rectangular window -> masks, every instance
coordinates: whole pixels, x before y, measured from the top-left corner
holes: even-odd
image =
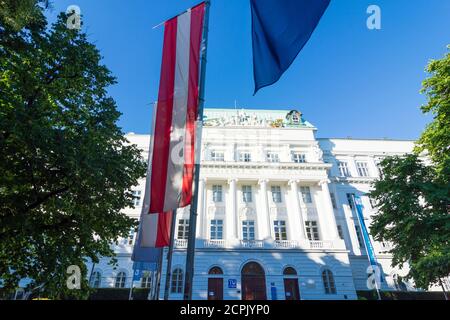
[[[242,228],[243,240],[249,240],[247,241],[255,240],[255,222],[250,220],[246,220],[248,221],[242,221]]]
[[[224,152],[218,151],[213,150],[212,152],[211,150],[211,161],[218,161],[220,162],[224,161]]]
[[[278,221],[274,221],[274,228],[275,240],[287,240],[286,226],[286,222],[281,220],[276,220]]]
[[[189,219],[181,219],[178,221],[177,238],[177,239],[182,240],[188,240],[189,230]]]
[[[243,202],[248,203],[252,202],[252,187],[247,185],[244,185],[243,187],[242,185]]]
[[[222,202],[222,185],[213,185],[212,190],[213,188],[213,202]]]
[[[318,241],[320,240],[318,227],[317,222],[318,221],[305,221],[305,225],[308,239],[311,241]]]
[[[355,229],[357,237],[358,243],[360,248],[363,248],[364,246],[364,242],[361,231],[360,227],[357,225],[355,225]]]
[[[211,220],[210,231],[210,239],[213,240],[219,240],[223,239],[223,220]]]
[[[277,153],[269,152],[267,154],[267,161],[273,163],[275,163],[280,162],[279,157],[279,155]]]
[[[295,163],[306,163],[306,155],[301,153],[293,153],[292,156],[292,161]]]
[[[272,195],[272,199],[274,203],[280,203],[282,202],[281,193],[281,187],[279,186],[272,186],[271,189]]]
[[[335,195],[334,193],[330,193],[330,196],[333,208],[336,209],[337,209],[337,204],[336,200]]]
[[[337,225],[337,227],[339,238],[343,240],[344,239],[343,230],[341,225]]]
[[[369,199],[370,204],[373,209],[375,209],[377,205],[376,200],[371,197],[368,197]]]
[[[356,162],[356,165],[358,173],[360,177],[367,177],[369,176],[369,172],[368,167],[366,162]]]
[[[338,162],[339,173],[341,177],[350,177],[350,173],[348,167],[347,162]]]
[[[352,193],[347,193],[346,195],[348,204],[351,209],[354,209],[354,194]]]
[[[304,203],[312,203],[312,199],[310,189],[310,187],[306,186],[301,186],[300,189]]]
[[[135,191],[132,191],[132,194],[134,198],[133,199],[133,203],[134,207],[136,207],[140,206],[141,202],[141,191],[137,190],[133,190]]]
[[[244,162],[251,162],[251,154],[247,152],[243,152],[239,154],[239,161]]]

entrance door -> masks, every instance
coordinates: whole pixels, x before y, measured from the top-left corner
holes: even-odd
[[[254,262],[251,262],[246,264],[243,268],[241,273],[242,287],[242,300],[267,300],[266,291],[265,274],[263,268],[259,264]]]
[[[286,278],[285,280],[284,278],[285,298],[287,300],[299,300],[300,298],[298,282],[298,279],[292,279]]]
[[[208,300],[223,300],[223,278],[208,278]]]

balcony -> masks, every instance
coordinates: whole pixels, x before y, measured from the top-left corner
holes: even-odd
[[[268,249],[274,249],[287,250],[291,249],[304,250],[345,250],[345,245],[342,240],[328,241],[312,241],[304,240],[302,241],[292,240],[240,240],[236,239],[220,240],[197,239],[196,244],[197,249],[257,249],[265,250]],[[183,249],[187,248],[187,240],[176,239],[174,244],[176,248]]]

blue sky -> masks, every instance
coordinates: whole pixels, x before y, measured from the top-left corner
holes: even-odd
[[[419,93],[421,83],[426,76],[424,69],[429,60],[442,57],[446,52],[446,45],[450,43],[450,0],[332,0],[312,38],[280,81],[272,86],[261,90],[253,97],[250,5],[248,0],[212,0],[210,23],[208,62],[206,85],[206,107],[233,107],[235,99],[239,107],[259,109],[297,109],[303,112],[305,119],[318,127],[318,137],[381,138],[416,139],[431,118],[423,115],[419,106],[425,102],[424,96]],[[80,6],[83,16],[83,29],[98,47],[104,57],[104,62],[118,79],[118,84],[110,88],[110,93],[116,101],[119,109],[123,114],[119,124],[125,132],[148,133],[150,127],[151,103],[157,99],[163,36],[163,28],[151,29],[156,25],[200,1],[195,0],[53,0],[53,10],[48,13],[51,22],[59,11],[65,11],[68,6],[74,4]],[[382,14],[382,30],[368,30],[366,26],[367,15],[366,10],[371,3],[380,6]]]

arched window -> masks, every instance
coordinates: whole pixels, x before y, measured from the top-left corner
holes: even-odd
[[[151,282],[152,280],[150,272],[146,271],[144,271],[141,280],[141,288],[150,288],[151,286]]]
[[[325,290],[325,293],[328,294],[336,294],[336,288],[333,274],[329,269],[325,269],[322,273],[322,277]]]
[[[91,277],[90,282],[90,287],[95,288],[99,288],[101,284],[101,273],[98,271],[94,271]]]
[[[126,279],[126,273],[124,272],[119,272],[116,277],[115,282],[115,288],[123,288],[125,287]]]
[[[286,267],[283,272],[283,275],[288,275],[292,276],[297,275],[297,273],[295,269],[291,267]]]
[[[222,275],[223,273],[222,269],[219,267],[213,267],[209,270],[209,274],[212,275]]]
[[[178,268],[173,271],[171,281],[171,293],[182,293],[183,279],[183,271],[180,269]]]

